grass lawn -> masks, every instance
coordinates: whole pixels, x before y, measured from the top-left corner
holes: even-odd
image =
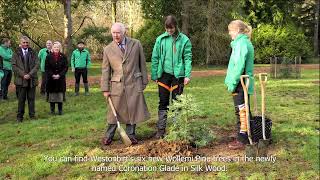
[[[270,79],[267,84],[267,114],[273,121],[273,134],[272,155],[277,158],[275,162],[233,162],[229,163],[213,162],[213,166],[226,164],[227,172],[194,172],[190,171],[180,172],[161,172],[157,171],[143,172],[99,172],[90,170],[92,166],[98,166],[102,162],[65,162],[61,159],[53,159],[62,157],[107,156],[118,156],[109,150],[101,150],[100,145],[100,140],[104,133],[106,123],[105,119],[106,109],[105,101],[98,86],[91,87],[91,95],[86,97],[81,89],[82,94],[77,97],[73,97],[73,89],[67,89],[67,100],[64,104],[64,116],[53,116],[49,114],[49,105],[44,98],[37,94],[36,106],[37,120],[29,120],[26,112],[24,121],[21,125],[15,122],[17,103],[14,97],[14,93],[9,94],[10,101],[0,101],[0,179],[52,179],[56,178],[65,179],[186,179],[279,179],[319,179],[319,70],[303,70],[301,79],[284,79],[278,80]],[[191,84],[185,88],[185,94],[192,94],[201,111],[201,117],[200,121],[215,129],[233,129],[235,122],[232,99],[223,84],[224,76],[213,76],[202,78],[193,78]],[[152,118],[138,126],[137,135],[139,139],[148,139],[155,131],[155,124],[157,117],[157,107],[158,99],[157,88],[154,83],[150,83],[145,91],[145,95]],[[159,167],[162,163],[151,161],[143,162],[106,162],[104,166],[129,165],[146,165]],[[93,63],[92,75],[100,73],[100,65]],[[190,165],[190,163],[169,163],[173,165]],[[222,153],[228,153],[228,149],[224,149]]]
[[[227,66],[219,65],[220,66],[212,65],[208,65],[210,66],[204,65],[200,66],[195,66],[191,69],[194,71],[209,70],[221,70],[226,69]],[[100,61],[96,61],[92,63],[89,73],[93,76],[102,74],[101,73],[101,63]],[[267,67],[270,65],[268,64],[255,64],[255,67]],[[147,70],[150,71],[151,67],[151,62],[147,62],[146,64],[147,66]],[[73,76],[73,75],[70,70],[68,73],[69,76]]]

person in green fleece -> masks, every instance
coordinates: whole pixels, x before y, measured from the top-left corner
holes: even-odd
[[[240,118],[245,118],[244,92],[240,82],[240,75],[249,75],[250,83],[248,89],[248,94],[253,94],[254,82],[253,72],[254,62],[254,48],[250,40],[252,30],[250,26],[246,25],[245,23],[240,20],[233,20],[228,27],[230,37],[231,36],[232,40],[231,44],[232,50],[225,80],[225,84],[227,87],[229,92],[232,94],[235,108],[235,112],[237,119],[237,139],[229,144],[229,149],[243,149],[248,142],[248,138],[247,133],[240,128]],[[251,116],[250,109],[249,110],[250,117]]]
[[[1,81],[1,92],[2,96],[0,98],[1,99],[7,100],[8,98],[8,88],[11,82],[12,76],[12,66],[11,62],[13,54],[13,52],[11,48],[10,49],[11,43],[10,39],[6,38],[3,38],[2,41],[0,48],[0,55],[3,61],[3,66],[2,70],[3,74],[3,77]]]
[[[176,18],[170,15],[166,17],[165,26],[166,32],[159,36],[156,40],[153,50],[152,54],[151,67],[151,79],[158,84],[159,96],[158,118],[157,127],[157,131],[156,138],[163,138],[165,134],[168,107],[170,99],[170,92],[171,92],[172,99],[176,99],[176,95],[181,95],[183,91],[184,85],[187,85],[190,81],[192,65],[192,47],[191,42],[187,36],[179,31]]]
[[[2,79],[4,77],[3,66],[3,59],[0,55],[0,83]],[[0,102],[1,100],[2,94],[1,83],[0,84]]]
[[[51,40],[47,40],[46,44],[46,48],[41,49],[38,54],[38,57],[40,61],[40,70],[42,74],[42,79],[41,83],[40,92],[42,95],[45,95],[46,91],[46,87],[47,79],[45,69],[45,64],[46,58],[49,53],[51,53],[52,47],[52,42]]]
[[[85,95],[89,95],[89,89],[87,75],[88,77],[88,70],[86,70],[90,67],[91,63],[91,59],[89,51],[86,49],[85,48],[85,44],[83,41],[79,41],[77,44],[78,48],[73,51],[71,58],[71,64],[72,72],[74,72],[75,78],[75,95],[77,96],[79,95],[80,81],[81,75],[82,77],[85,89]]]

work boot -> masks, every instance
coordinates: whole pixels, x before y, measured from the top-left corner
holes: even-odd
[[[76,83],[75,86],[75,96],[78,96],[79,94],[79,92],[80,84]]]
[[[89,88],[88,83],[84,83],[85,93],[86,96],[90,95],[89,94]]]
[[[159,110],[158,113],[158,119],[159,117],[157,124],[157,128],[158,130],[155,137],[158,139],[163,138],[164,138],[166,125],[167,117],[167,110]]]
[[[132,143],[132,145],[138,144],[138,139],[137,141],[135,133],[136,125],[137,124],[126,124],[126,132],[128,136]]]

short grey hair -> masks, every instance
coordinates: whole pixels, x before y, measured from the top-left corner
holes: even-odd
[[[121,30],[121,34],[124,35],[126,31],[126,28],[124,24],[119,22],[116,22],[112,24],[111,30],[111,32],[113,28],[117,26],[119,26]]]
[[[29,38],[26,36],[24,35],[20,37],[20,41],[24,40],[29,41]]]
[[[51,40],[47,40],[46,43],[50,43],[48,42],[52,43],[52,41]]]

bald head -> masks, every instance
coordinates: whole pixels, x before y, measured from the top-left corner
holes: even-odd
[[[117,22],[113,24],[111,28],[112,38],[113,36],[113,41],[115,41],[117,43],[121,43],[125,35],[125,25],[122,23]]]

